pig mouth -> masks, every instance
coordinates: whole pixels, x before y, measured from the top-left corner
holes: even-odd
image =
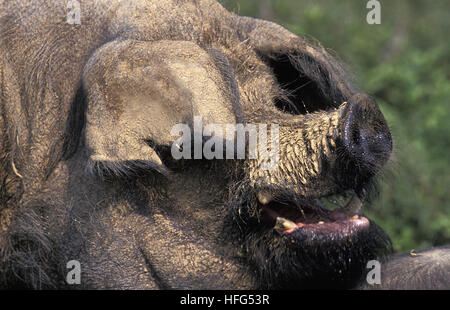
[[[340,194],[312,199],[302,199],[288,200],[278,197],[272,197],[269,193],[261,192],[257,193],[258,206],[260,210],[260,220],[262,224],[272,229],[283,236],[292,235],[303,235],[312,238],[316,237],[341,238],[348,237],[361,231],[369,228],[370,224],[369,220],[362,215],[361,209],[364,200],[365,192],[356,193],[351,190]]]

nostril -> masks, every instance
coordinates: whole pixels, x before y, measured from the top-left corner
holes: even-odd
[[[388,159],[392,150],[392,142],[390,132],[387,124],[375,101],[368,96],[363,94],[356,94],[349,99],[345,110],[343,116],[342,139],[344,148],[356,165],[360,167],[381,167]]]
[[[349,121],[349,123],[344,130],[343,138],[344,146],[348,153],[352,155],[352,157],[359,158],[367,154],[365,149],[369,147],[367,144],[368,137],[366,136],[365,131],[360,126],[358,122],[353,122]]]

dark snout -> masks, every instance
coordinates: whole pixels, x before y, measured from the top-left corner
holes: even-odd
[[[350,164],[353,164],[354,168],[358,174],[367,175],[372,174],[384,165],[389,158],[392,151],[392,140],[390,130],[384,117],[374,99],[366,94],[355,94],[347,101],[347,105],[343,113],[342,134],[343,149]]]

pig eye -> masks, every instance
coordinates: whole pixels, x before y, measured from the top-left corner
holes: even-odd
[[[295,115],[312,113],[321,110],[328,110],[337,106],[342,102],[335,102],[336,100],[331,96],[326,95],[330,88],[330,84],[327,72],[309,56],[305,55],[300,56],[280,54],[279,55],[268,57],[264,60],[271,68],[282,91],[282,95],[275,100],[275,106],[281,111]]]

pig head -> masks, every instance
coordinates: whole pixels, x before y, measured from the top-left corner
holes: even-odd
[[[317,44],[311,44],[274,23],[233,14],[214,1],[82,1],[80,24],[67,23],[67,7],[62,1],[34,1],[1,2],[0,19],[0,148],[1,284],[6,287],[123,288],[180,289],[353,287],[362,277],[367,261],[381,257],[390,252],[390,240],[383,231],[362,212],[379,173],[391,156],[392,141],[388,126],[374,99],[352,87],[341,64]],[[252,131],[248,130],[240,141],[244,141],[243,156],[238,152],[239,129],[226,137],[226,128],[248,128],[257,127],[256,148],[269,148],[276,157],[250,156]],[[67,262],[74,260],[80,262],[81,278],[79,285],[66,282]],[[197,153],[192,144],[199,135],[202,148],[229,155],[210,158]],[[181,140],[177,127],[190,131],[190,138]]]

